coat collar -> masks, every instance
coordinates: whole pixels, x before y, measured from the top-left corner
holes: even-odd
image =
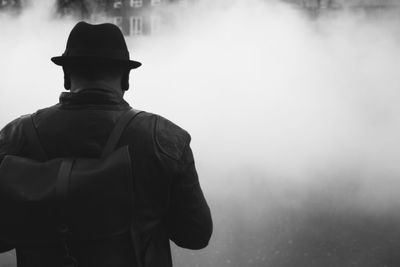
[[[93,107],[106,106],[112,109],[119,109],[128,108],[129,104],[119,95],[116,93],[111,92],[107,90],[101,89],[86,89],[77,93],[67,92],[62,92],[59,99],[61,107],[66,109],[73,108],[81,108],[90,106]]]

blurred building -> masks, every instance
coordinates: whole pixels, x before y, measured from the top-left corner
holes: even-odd
[[[162,27],[170,22],[172,18],[171,17],[167,7],[170,4],[174,4],[185,5],[188,0],[57,0],[57,11],[60,16],[73,16],[82,19],[87,19],[95,22],[106,21],[111,22],[119,26],[125,35],[133,36],[154,34],[160,31]]]
[[[0,10],[3,11],[7,11],[18,12],[22,10],[23,2],[25,1],[21,0],[0,0]]]
[[[395,9],[400,8],[400,1],[398,0],[335,0],[334,3],[335,4],[342,7],[355,10],[359,9],[364,10],[376,11],[383,10],[391,10]]]
[[[88,17],[89,16],[89,12],[88,8],[90,3],[86,1],[80,0],[57,0],[57,13],[62,16],[71,16],[84,19]]]
[[[312,11],[318,12],[326,10],[336,10],[341,9],[356,10],[360,10],[372,12],[376,12],[388,10],[400,10],[400,0],[283,0],[283,1],[292,3],[302,8]]]

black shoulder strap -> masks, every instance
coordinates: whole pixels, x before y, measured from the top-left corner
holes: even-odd
[[[39,160],[44,160],[44,161],[48,159],[47,153],[44,150],[40,142],[40,140],[33,121],[33,116],[31,115],[27,115],[22,117],[22,121],[23,129],[27,136],[29,145],[33,147],[35,154],[41,159]]]
[[[113,152],[119,140],[122,133],[130,121],[135,117],[142,112],[137,110],[131,109],[123,114],[119,119],[113,129],[108,140],[102,153],[102,157],[105,157]],[[34,124],[32,115],[27,115],[22,117],[23,128],[28,138],[28,142],[34,150],[36,155],[42,160],[47,160],[48,158],[47,154],[44,150],[40,142],[40,140]]]
[[[118,120],[112,131],[108,140],[104,148],[102,155],[102,157],[105,157],[111,154],[114,150],[120,138],[122,133],[130,121],[134,119],[138,114],[142,112],[143,111],[139,111],[132,109],[130,109],[130,110],[124,113]]]

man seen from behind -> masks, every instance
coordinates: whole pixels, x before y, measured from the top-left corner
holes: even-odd
[[[0,237],[0,251],[5,251],[16,248],[18,267],[76,266],[155,267],[172,267],[169,239],[182,248],[199,249],[207,247],[212,231],[212,223],[210,211],[200,186],[190,145],[190,134],[165,118],[152,113],[135,111],[135,116],[127,124],[118,140],[117,147],[128,146],[132,169],[133,191],[133,207],[130,215],[132,219],[130,230],[111,236],[75,236],[73,230],[63,243],[45,242],[38,243],[33,240],[23,244],[16,243],[11,244]],[[110,24],[93,25],[80,21],[72,30],[69,36],[64,55],[51,58],[54,63],[62,67],[64,74],[64,88],[70,91],[62,93],[58,104],[36,111],[31,117],[41,147],[49,160],[60,158],[99,158],[116,124],[131,107],[123,98],[124,94],[129,88],[129,70],[139,67],[141,63],[131,60],[123,35],[117,26]],[[0,162],[10,154],[31,159],[37,159],[37,152],[24,129],[21,117],[9,123],[0,133]],[[96,218],[99,225],[113,224],[113,218]],[[103,203],[118,211],[118,206],[113,207],[113,200],[119,198],[117,194]],[[101,192],[94,195],[88,194],[87,199],[101,196],[105,189],[98,187]],[[97,228],[97,222],[87,226],[89,232]],[[49,213],[47,218],[38,218],[44,221],[53,219],[54,214]],[[109,186],[114,186],[112,174],[109,178]],[[67,247],[69,257],[67,261],[63,258]],[[73,211],[64,214],[67,218]],[[83,218],[81,224],[86,224]]]

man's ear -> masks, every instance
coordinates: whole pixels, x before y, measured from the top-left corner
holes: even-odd
[[[66,68],[66,67],[63,66],[64,78],[64,87],[66,90],[70,90],[71,88],[71,83],[70,76]]]
[[[130,70],[126,70],[122,76],[121,81],[121,88],[123,91],[127,91],[129,88],[129,80]]]

